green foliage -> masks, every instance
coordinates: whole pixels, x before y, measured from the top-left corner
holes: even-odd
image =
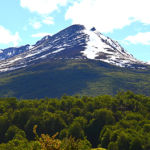
[[[51,59],[51,61],[42,62],[42,61],[37,64],[32,65],[29,67],[16,70],[12,72],[0,73],[0,93],[1,97],[16,97],[20,99],[25,98],[25,99],[49,97],[61,97],[65,93],[68,95],[81,95],[94,96],[107,94],[111,95],[115,95],[118,91],[123,90],[131,90],[136,93],[150,95],[150,75],[149,77],[150,72],[149,68],[144,70],[120,68],[121,67],[116,67],[100,61],[90,60],[58,60],[60,59],[54,60]],[[132,110],[133,103],[130,105]]]
[[[94,111],[93,116],[94,114],[94,119],[90,121],[87,131],[88,136],[90,141],[93,143],[95,143],[94,147],[95,146],[99,143],[93,142],[95,141],[99,142],[97,140],[99,137],[100,132],[103,128],[105,125],[109,125],[114,123],[115,121],[115,119],[113,115],[112,111],[105,109],[98,109]]]
[[[103,128],[102,132],[101,130],[100,138],[100,142],[102,143],[100,143],[103,148],[107,148],[109,143],[110,143],[110,138],[111,132],[110,134],[111,131],[106,127],[107,128]]]
[[[73,122],[70,126],[68,130],[68,135],[74,137],[76,139],[83,139],[84,137],[84,131],[81,126],[79,122],[75,121],[76,122]]]
[[[41,149],[42,150],[89,150],[91,149],[91,145],[89,141],[85,139],[84,140],[76,139],[71,137],[67,138],[65,138],[62,140],[60,140],[56,138],[58,134],[59,133],[57,133],[50,137],[48,134],[41,134],[40,138],[36,132],[37,126],[36,124],[33,129],[33,131],[35,135],[37,142],[39,142]]]
[[[150,124],[144,124],[143,130],[145,131],[143,132],[150,133]]]
[[[117,142],[119,150],[128,150],[129,149],[129,145],[130,141],[129,140],[128,135],[127,135],[123,132],[121,132],[117,140]]]
[[[13,138],[19,135],[20,136],[21,136],[25,138],[26,137],[25,132],[17,127],[18,126],[13,125],[9,127],[5,134],[5,137],[6,141],[12,140]]]
[[[147,96],[134,94],[133,92],[128,91],[126,92],[119,92],[116,96],[103,95],[95,97],[82,96],[69,96],[65,95],[59,99],[46,98],[44,99],[23,100],[18,100],[14,98],[0,98],[0,149],[5,150],[40,150],[41,146],[39,142],[35,139],[35,135],[33,132],[33,126],[38,125],[36,135],[44,141],[52,137],[55,133],[59,132],[59,135],[55,138],[60,141],[61,141],[61,145],[67,150],[74,149],[78,148],[78,150],[90,149],[92,147],[101,147],[105,148],[109,150],[150,150],[150,108],[150,97]]]
[[[130,150],[143,150],[141,140],[137,137],[134,139],[133,139],[130,145]]]
[[[119,150],[118,145],[116,142],[110,142],[108,146],[108,150]]]

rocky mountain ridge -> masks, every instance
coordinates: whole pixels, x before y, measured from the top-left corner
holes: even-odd
[[[127,53],[124,49],[118,42],[113,40],[108,37],[105,36],[95,29],[94,27],[89,30],[85,26],[81,25],[73,25],[63,30],[52,36],[46,36],[41,39],[42,40],[37,41],[35,45],[27,45],[16,48],[11,48],[5,49],[0,51],[0,72],[12,71],[17,69],[26,67],[42,61],[53,59],[92,59],[97,61],[101,61],[114,65],[121,67],[125,67],[143,69],[145,68],[147,64],[136,59],[131,55]]]

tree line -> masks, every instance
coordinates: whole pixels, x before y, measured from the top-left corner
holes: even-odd
[[[51,137],[57,134],[56,141],[66,146],[64,143],[71,143],[68,147],[63,150],[69,150],[70,145],[80,145],[80,147],[76,148],[81,150],[94,148],[99,147],[109,150],[150,150],[150,97],[142,95],[135,94],[130,91],[126,92],[118,92],[118,94],[114,96],[106,95],[102,95],[94,97],[82,96],[78,95],[74,96],[70,96],[64,95],[60,99],[54,98],[48,98],[27,100],[23,99],[19,100],[15,98],[0,98],[0,149],[15,150],[28,150],[30,149],[35,150],[42,149],[39,140],[36,139],[36,136],[41,137],[38,139],[47,139],[52,142]],[[33,131],[35,125],[37,126],[36,131],[37,132]]]

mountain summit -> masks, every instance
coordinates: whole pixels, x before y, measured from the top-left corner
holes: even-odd
[[[45,36],[34,45],[30,46],[31,45],[26,45],[21,47],[15,48],[15,47],[2,50],[0,50],[0,72],[10,71],[28,66],[45,60],[56,59],[91,59],[105,62],[114,65],[122,67],[137,68],[143,68],[146,64],[136,59],[131,55],[126,52],[123,47],[120,46],[118,42],[113,40],[108,37],[105,36],[98,31],[97,31],[95,27],[88,29],[85,26],[81,25],[73,25],[63,30],[52,36]]]
[[[104,94],[114,95],[119,91],[126,90],[130,90],[139,94],[150,95],[149,90],[150,92],[150,67],[146,64],[136,59],[122,48],[117,41],[115,41],[97,31],[95,27],[89,29],[82,25],[73,25],[52,36],[47,35],[33,45],[27,45],[19,47],[13,47],[6,49],[0,51],[0,93],[1,97],[13,97],[29,99],[32,98],[55,97],[61,97],[65,93],[69,95],[85,95],[94,96]]]

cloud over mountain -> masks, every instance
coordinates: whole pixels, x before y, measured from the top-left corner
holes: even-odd
[[[148,0],[124,0],[126,1],[118,0],[78,0],[80,1],[75,1],[73,5],[68,8],[70,9],[67,10],[65,18],[68,19],[66,20],[71,19],[73,23],[77,23],[84,24],[90,26],[94,25],[102,32],[111,32],[116,29],[120,29],[131,24],[132,23],[136,21],[142,22],[144,24],[150,24],[150,11],[149,7],[150,5],[150,1]]]
[[[37,12],[39,14],[49,14],[58,9],[59,6],[63,6],[67,4],[68,0],[20,0],[20,2],[21,6],[28,9],[32,12]]]
[[[17,32],[14,34],[12,34],[9,30],[2,26],[0,26],[0,44],[14,44],[12,45],[17,46],[20,40],[20,37],[18,32]]]
[[[135,35],[129,36],[126,38],[125,37],[125,41],[126,41],[133,44],[139,44],[150,45],[150,32],[142,32],[144,33],[141,32]]]

